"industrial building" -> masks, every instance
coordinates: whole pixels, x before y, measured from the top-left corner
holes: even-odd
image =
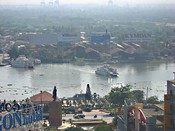
[[[43,44],[43,45],[54,44],[64,43],[65,44],[70,44],[74,43],[79,42],[81,41],[81,37],[80,34],[67,33],[57,34],[43,34],[32,33],[28,34],[25,34],[27,37],[30,43],[33,43],[38,45]]]
[[[106,29],[106,32],[92,32],[91,35],[91,42],[94,43],[99,43],[110,42],[111,38],[111,36],[109,32],[108,33]]]

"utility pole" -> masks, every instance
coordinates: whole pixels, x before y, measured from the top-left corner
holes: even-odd
[[[147,86],[146,95],[146,101],[148,98],[148,88]]]

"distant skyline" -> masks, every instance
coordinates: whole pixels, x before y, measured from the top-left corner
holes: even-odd
[[[113,3],[116,4],[120,5],[124,5],[128,4],[129,5],[144,4],[168,4],[172,3],[175,4],[175,0],[113,0]],[[108,0],[59,0],[59,3],[62,4],[101,4],[105,5],[103,4],[108,4]],[[40,4],[42,0],[0,0],[0,4]],[[50,2],[51,1],[56,1],[54,0],[44,0],[46,4]]]

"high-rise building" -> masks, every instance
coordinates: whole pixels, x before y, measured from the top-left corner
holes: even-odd
[[[175,131],[175,71],[174,73],[174,79],[172,80],[168,80],[167,83],[167,94],[164,95],[164,131]]]

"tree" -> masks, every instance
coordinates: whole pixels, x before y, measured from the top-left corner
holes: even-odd
[[[130,98],[131,94],[131,90],[130,92],[131,86],[129,85],[125,85],[127,86],[117,87],[113,88],[107,96],[105,96],[108,101],[115,105],[121,105],[119,106],[123,105],[125,99]]]
[[[144,91],[138,90],[133,90],[131,93],[131,99],[132,99],[139,103],[143,103],[144,101]]]
[[[64,130],[66,131],[84,131],[82,128],[78,127],[70,127],[66,129]]]
[[[31,47],[26,45],[23,47],[19,47],[16,45],[14,45],[8,52],[8,53],[10,56],[10,57],[15,59],[16,58],[20,55],[31,56],[32,56],[33,53]]]
[[[17,58],[19,54],[17,46],[13,46],[8,52],[8,54],[9,54],[11,58]]]
[[[117,123],[118,117],[119,116],[115,115],[112,121],[112,126],[115,128],[117,128]]]
[[[157,96],[153,96],[149,97],[146,101],[146,103],[154,104],[158,104],[159,102],[159,101]]]
[[[27,46],[18,48],[18,51],[19,55],[31,56],[30,55],[31,52],[30,47],[25,47]]]
[[[96,126],[95,125],[94,131],[112,131],[112,125],[105,123],[101,123],[103,124],[100,124]]]

